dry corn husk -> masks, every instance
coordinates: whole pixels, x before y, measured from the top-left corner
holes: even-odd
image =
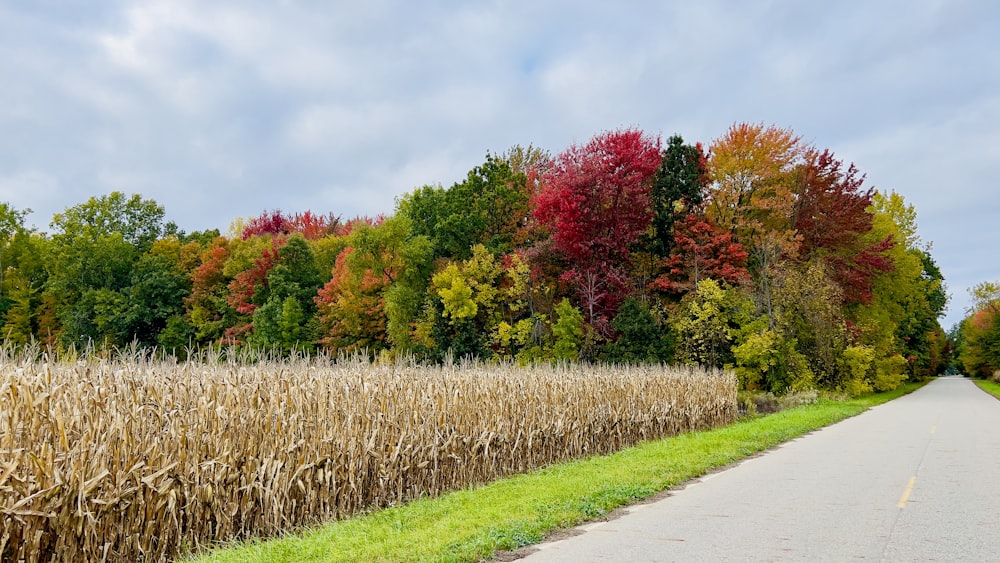
[[[735,376],[690,368],[563,366],[559,367],[374,365],[360,361],[292,360],[251,364],[219,361],[179,363],[142,357],[51,362],[7,356],[0,368],[0,561],[162,561],[218,541],[266,535],[491,480],[568,459],[611,452],[640,441],[728,423],[737,414]]]

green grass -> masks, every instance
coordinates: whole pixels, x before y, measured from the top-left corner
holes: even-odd
[[[1000,384],[990,381],[986,380],[982,380],[976,379],[975,384],[988,393],[1000,399]]]
[[[640,445],[614,454],[554,466],[487,485],[368,514],[271,541],[254,540],[228,549],[220,549],[203,555],[200,562],[401,561],[479,561],[495,553],[539,542],[551,531],[576,525],[775,446],[803,434],[860,413],[870,407],[888,401],[917,388],[916,383],[892,392],[843,401],[827,400],[705,432],[691,433]]]

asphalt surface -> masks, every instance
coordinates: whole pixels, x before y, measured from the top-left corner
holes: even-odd
[[[580,527],[574,537],[535,546],[539,550],[519,560],[526,563],[621,561],[636,562],[691,561],[1000,561],[1000,402],[965,379],[954,377],[937,379],[916,392],[786,444],[777,449],[697,481],[659,501],[630,508],[621,518]]]

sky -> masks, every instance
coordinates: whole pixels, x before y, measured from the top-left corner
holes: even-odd
[[[530,144],[555,153],[607,130],[633,126],[653,135],[710,143],[738,121],[785,127],[866,173],[869,187],[900,193],[916,210],[920,235],[944,273],[952,298],[943,327],[959,322],[970,303],[967,288],[984,281],[1000,281],[1000,4],[992,0],[700,1],[405,1],[111,0],[0,0],[0,201],[32,211],[26,222],[46,232],[53,214],[111,191],[140,194],[164,206],[167,217],[185,230],[227,229],[233,220],[269,210],[331,212],[341,216],[392,214],[397,197],[425,184],[451,186],[492,153]]]

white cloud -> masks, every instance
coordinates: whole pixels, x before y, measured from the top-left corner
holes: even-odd
[[[40,207],[44,209],[52,208],[59,212],[63,208],[55,208],[62,196],[60,182],[55,176],[36,170],[24,170],[5,176],[0,176],[0,201],[8,202],[15,208],[21,210],[30,209],[34,211]],[[52,215],[48,214],[41,216],[34,213],[28,216],[26,223],[43,229],[47,227]]]
[[[386,138],[390,131],[403,129],[402,116],[395,106],[384,102],[373,102],[359,106],[349,106],[327,104],[305,107],[294,116],[288,126],[287,135],[290,141],[296,146],[311,152],[336,151],[373,150],[375,141]]]

